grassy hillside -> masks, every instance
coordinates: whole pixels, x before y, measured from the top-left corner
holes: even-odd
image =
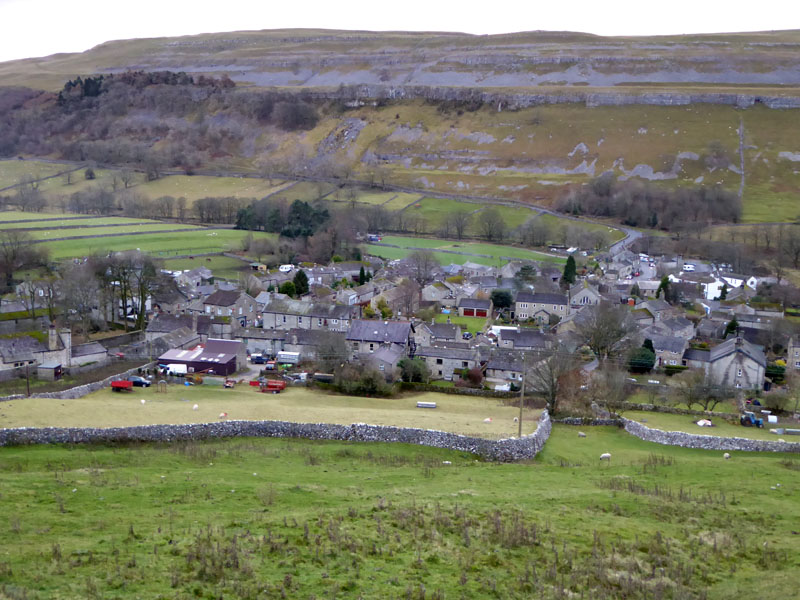
[[[487,465],[466,454],[412,446],[259,439],[110,447],[28,447],[0,449],[3,495],[0,517],[7,530],[0,543],[0,594],[31,599],[120,598],[355,598],[560,598],[564,597],[726,599],[746,597],[774,600],[790,597],[800,571],[793,532],[800,514],[796,497],[796,458],[778,454],[737,454],[728,462],[719,453],[659,446],[642,442],[616,429],[591,428],[586,439],[578,439],[575,429],[557,426],[540,456],[531,464]],[[612,452],[612,464],[599,466],[601,452]]]

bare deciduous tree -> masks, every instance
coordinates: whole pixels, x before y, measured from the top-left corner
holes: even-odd
[[[588,317],[577,326],[578,333],[583,336],[586,343],[601,361],[621,353],[627,346],[631,336],[636,330],[631,314],[626,305],[617,305],[606,302],[601,303],[588,308]]]
[[[579,363],[576,357],[565,348],[558,346],[550,353],[532,353],[522,358],[525,365],[524,372],[526,391],[540,397],[547,403],[547,407],[551,414],[557,413],[564,377],[579,367]]]
[[[433,280],[434,272],[439,265],[438,261],[432,251],[428,250],[417,250],[409,255],[408,260],[412,268],[412,277],[419,287],[420,290]]]

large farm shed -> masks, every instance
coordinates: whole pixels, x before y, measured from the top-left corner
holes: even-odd
[[[172,349],[159,356],[159,364],[163,365],[172,364],[186,365],[188,372],[213,374],[226,376],[234,373],[238,367],[244,367],[246,360],[246,351],[242,341],[214,339],[209,338],[205,344],[198,345],[190,349]]]

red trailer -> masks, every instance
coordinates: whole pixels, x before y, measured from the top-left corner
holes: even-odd
[[[260,383],[260,392],[267,393],[271,393],[275,394],[279,393],[286,388],[286,382],[282,380],[269,379]]]
[[[128,391],[133,391],[133,382],[126,380],[116,380],[111,382],[111,389],[113,392]]]

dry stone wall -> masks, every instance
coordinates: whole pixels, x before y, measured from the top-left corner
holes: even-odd
[[[155,361],[126,371],[109,377],[99,381],[74,387],[69,389],[55,392],[47,392],[31,394],[31,398],[71,399],[77,399],[108,386],[115,380],[124,379],[137,373],[141,370],[155,366]],[[12,395],[10,396],[0,397],[0,401],[7,401],[27,398],[25,395]]]
[[[518,439],[490,440],[459,435],[441,431],[357,424],[347,425],[296,423],[277,421],[227,421],[223,422],[179,425],[160,425],[114,428],[30,428],[0,429],[0,446],[35,444],[162,442],[237,437],[278,437],[365,442],[391,442],[422,445],[472,453],[490,461],[507,462],[534,458],[550,436],[551,426],[549,415],[545,410],[540,418],[536,432]]]
[[[638,422],[622,418],[625,430],[632,435],[646,441],[665,445],[712,450],[758,452],[800,452],[800,443],[760,440],[735,437],[727,437],[692,434],[683,432],[665,431],[650,428]]]

